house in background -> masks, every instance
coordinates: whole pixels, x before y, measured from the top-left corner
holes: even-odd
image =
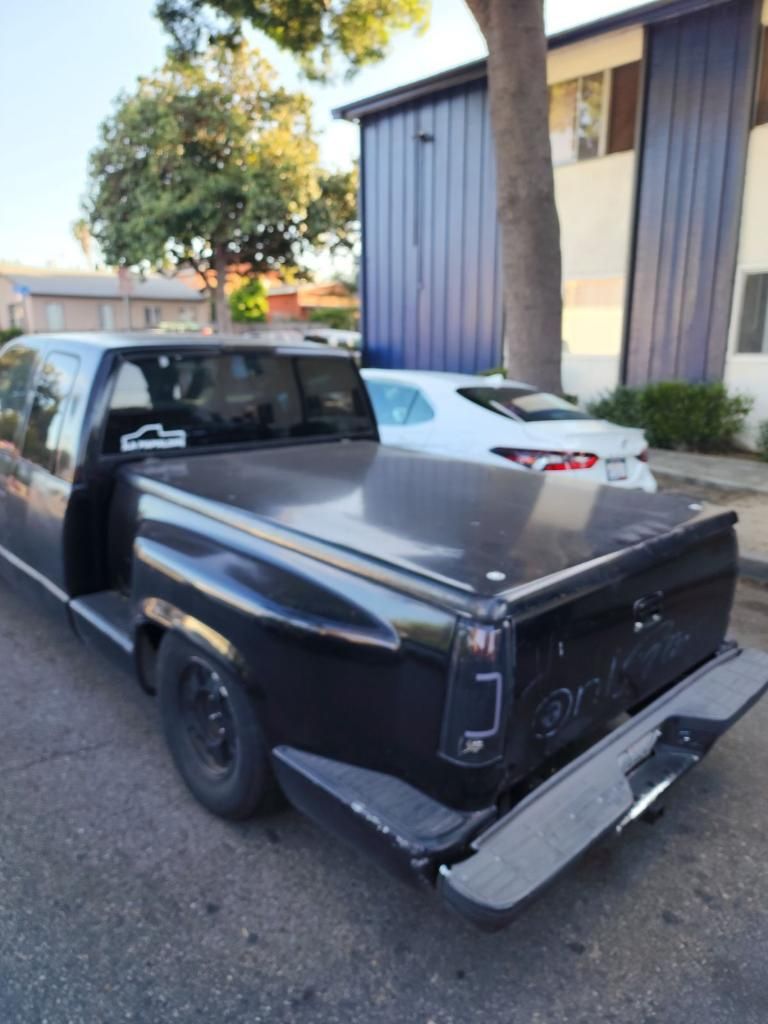
[[[298,283],[292,286],[278,281],[269,281],[267,291],[268,321],[302,321],[311,320],[313,311],[327,309],[356,311],[359,305],[357,297],[351,294],[348,288],[340,282],[320,283]]]
[[[620,382],[634,384],[677,377],[693,380],[722,379],[757,398],[753,423],[768,416],[768,0],[659,0],[549,38],[550,130],[563,257],[564,389],[586,400]],[[504,331],[492,143],[484,60],[342,107],[336,115],[360,122],[361,134],[363,256],[362,277],[363,334],[367,362],[372,365],[476,371],[500,364]]]
[[[30,333],[49,331],[134,330],[150,328],[166,322],[207,325],[210,319],[208,302],[205,297],[177,279],[155,276],[142,280],[127,273],[120,275],[110,272],[81,272],[21,267],[0,264],[0,328],[19,327]]]
[[[268,322],[290,321],[295,322],[311,320],[313,311],[318,309],[351,310],[356,313],[359,306],[359,299],[341,282],[320,283],[306,282],[288,283],[284,281],[279,270],[268,270],[258,274],[266,290]],[[254,272],[251,263],[234,264],[228,269],[225,287],[226,294],[230,295],[252,278]],[[177,277],[189,286],[203,291],[215,287],[215,271],[208,272],[207,278],[197,271],[189,267],[185,267],[178,271]]]

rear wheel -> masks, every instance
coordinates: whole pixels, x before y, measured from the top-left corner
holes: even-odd
[[[260,726],[255,700],[235,675],[224,669],[184,638],[168,632],[160,645],[157,667],[158,694],[165,737],[177,768],[192,793],[211,812],[225,818],[240,819],[248,817],[272,802],[277,789],[269,763],[268,749]]]

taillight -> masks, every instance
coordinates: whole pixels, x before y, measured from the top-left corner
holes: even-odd
[[[457,629],[452,655],[450,675],[440,741],[440,755],[446,759],[467,766],[487,766],[502,757],[504,742],[504,729],[511,678],[510,651],[507,626],[499,627],[461,623]]]
[[[535,470],[542,470],[551,471],[588,469],[594,466],[598,460],[598,456],[592,453],[574,452],[557,452],[501,448],[494,448],[492,452],[520,465]]]
[[[643,450],[638,456],[638,458],[641,462],[648,463],[649,461],[649,449],[647,445]]]

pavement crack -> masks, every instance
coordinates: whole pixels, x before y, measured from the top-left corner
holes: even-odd
[[[33,767],[66,758],[78,756],[102,749],[110,744],[106,739],[97,743],[84,745],[66,750],[55,750],[43,756],[22,763],[9,765],[0,767],[0,771],[5,775],[23,772]]]

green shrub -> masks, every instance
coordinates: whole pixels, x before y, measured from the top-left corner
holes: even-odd
[[[594,415],[628,426],[643,428],[651,445],[655,447],[701,451],[722,451],[733,447],[734,438],[740,431],[753,404],[753,398],[739,394],[729,394],[724,384],[719,382],[693,383],[682,381],[666,381],[650,384],[642,388],[620,387],[589,405],[588,409]]]
[[[758,428],[757,446],[758,452],[763,459],[768,461],[768,420],[766,420],[761,422]]]
[[[22,328],[18,327],[11,327],[4,329],[0,329],[0,345],[4,345],[9,341],[23,334],[24,332]]]
[[[323,307],[313,309],[309,315],[309,320],[314,323],[318,323],[332,329],[353,331],[357,330],[358,312],[356,308],[339,308]]]
[[[644,426],[641,406],[642,390],[620,386],[613,391],[604,395],[587,406],[589,412],[598,418],[610,420],[624,426],[637,427]]]
[[[260,278],[252,278],[235,290],[229,297],[230,310],[233,322],[240,323],[264,322],[267,318],[268,306],[265,287]]]

